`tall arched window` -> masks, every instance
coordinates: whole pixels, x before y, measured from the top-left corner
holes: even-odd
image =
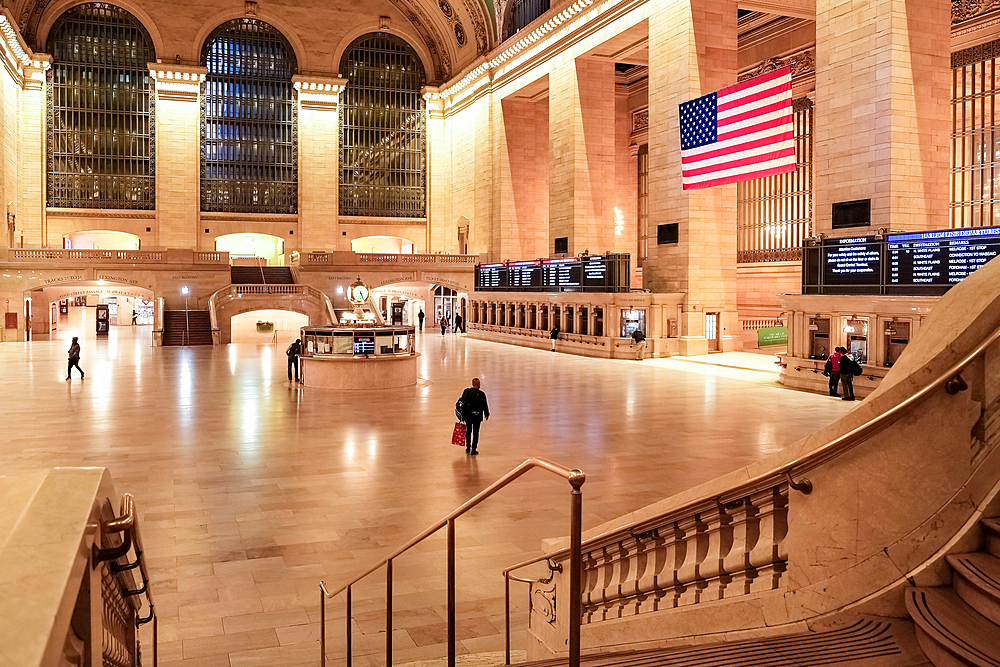
[[[550,9],[550,0],[514,0],[506,10],[501,39],[506,40],[514,35]]]
[[[290,44],[274,27],[257,19],[242,18],[227,22],[214,31],[203,47],[202,62],[208,70],[202,104],[201,210],[213,212],[264,213],[297,213],[297,156],[296,115],[292,77],[296,72],[296,60]]]
[[[340,105],[340,164],[339,209],[341,216],[424,217],[426,206],[426,130],[424,102],[420,92],[425,83],[424,69],[415,51],[400,38],[384,33],[373,33],[357,38],[347,50],[340,65],[340,74],[348,80]]]
[[[154,100],[148,63],[156,60],[150,36],[135,17],[118,7],[104,3],[88,3],[71,8],[57,20],[50,34],[47,47],[54,60],[48,72],[47,131],[47,204],[51,207],[131,209],[150,210],[155,207],[154,136]]]

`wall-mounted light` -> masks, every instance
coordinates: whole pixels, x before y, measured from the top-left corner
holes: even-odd
[[[616,206],[613,210],[614,212],[614,236],[621,236],[623,233],[625,225],[625,221],[624,216],[620,208]]]
[[[187,286],[182,286],[181,289],[181,294],[185,296],[189,294],[189,287]]]

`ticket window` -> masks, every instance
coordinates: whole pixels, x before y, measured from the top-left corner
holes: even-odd
[[[830,340],[830,318],[826,317],[811,317],[809,325],[810,340],[809,359],[826,359],[832,351]]]
[[[852,318],[847,320],[844,329],[845,336],[847,342],[846,347],[848,352],[857,363],[864,364],[868,362],[868,318]]]
[[[639,330],[645,333],[646,329],[645,317],[646,313],[645,309],[623,309],[621,312],[621,331],[620,336],[623,338],[630,338],[635,330]]]
[[[574,315],[575,309],[572,307],[567,307],[566,312],[566,333],[575,333],[574,325],[575,321]]]
[[[587,307],[580,307],[579,310],[579,333],[582,335],[588,335],[588,319],[589,313]]]
[[[594,326],[594,335],[600,337],[604,335],[603,308],[595,308],[594,313],[595,317]]]
[[[894,320],[886,323],[885,334],[886,345],[884,362],[886,367],[893,366],[908,344],[910,336],[910,321],[903,322]]]

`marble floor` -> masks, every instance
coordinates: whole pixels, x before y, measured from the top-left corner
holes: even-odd
[[[768,362],[752,370],[680,360],[597,360],[430,333],[419,336],[418,385],[408,389],[333,394],[286,383],[284,346],[237,344],[224,347],[152,348],[149,327],[114,327],[111,336],[97,341],[92,333],[94,309],[73,309],[60,323],[52,341],[0,344],[0,402],[4,436],[0,441],[0,472],[54,466],[107,466],[120,493],[133,492],[139,507],[160,619],[160,664],[164,667],[292,667],[318,664],[318,580],[338,585],[423,529],[529,456],[540,456],[586,471],[583,527],[587,528],[758,459],[838,418],[855,404],[781,388]],[[504,624],[502,567],[538,554],[542,538],[565,534],[568,521],[568,486],[556,477],[537,470],[457,522],[459,653],[501,651]],[[438,658],[446,653],[444,536],[432,539],[394,563],[394,663]],[[356,666],[384,663],[384,575],[379,572],[355,587],[354,644]],[[493,417],[482,427],[481,456],[471,457],[450,443],[454,403],[473,376],[481,377]],[[343,664],[344,601],[331,601],[328,652],[333,664]],[[65,352],[71,335],[82,336],[85,380],[65,381]],[[514,588],[514,628],[526,624],[526,591]],[[515,633],[515,648],[523,648],[522,633]]]

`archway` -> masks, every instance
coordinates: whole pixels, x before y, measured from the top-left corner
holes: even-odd
[[[231,332],[231,343],[267,344],[275,342],[280,345],[286,345],[298,338],[300,328],[310,324],[310,319],[308,315],[290,310],[268,309],[262,309],[234,315],[230,320]]]
[[[155,321],[154,292],[150,289],[133,285],[119,284],[101,280],[94,280],[37,288],[25,292],[27,337],[31,340],[48,340],[76,335],[85,340],[104,337],[111,339],[124,337],[151,336]],[[98,319],[108,318],[103,326],[99,326]]]
[[[140,236],[125,232],[106,230],[85,230],[67,233],[64,237],[64,248],[77,250],[81,249],[120,250],[140,250]]]
[[[231,264],[235,266],[248,265],[284,266],[284,241],[280,237],[258,233],[237,233],[216,237],[215,244],[216,252],[228,252]]]
[[[413,254],[414,250],[414,245],[412,241],[401,237],[389,236],[369,236],[353,239],[351,242],[353,252],[364,253],[407,254]]]

